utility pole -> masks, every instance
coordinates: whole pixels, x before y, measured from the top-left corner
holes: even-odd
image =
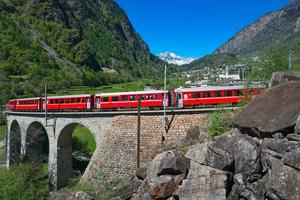
[[[290,48],[289,57],[289,65],[288,70],[290,71],[292,68],[292,62],[293,50],[294,49]]]
[[[165,65],[164,72],[164,98],[163,102],[164,112],[164,127],[166,132],[167,130],[167,124],[166,109],[166,105],[167,107],[166,103],[167,105],[166,98],[167,93],[166,95],[167,80],[167,65]]]
[[[138,114],[137,129],[137,170],[140,166],[140,135],[141,135],[140,131],[141,127],[140,122],[141,121],[140,118],[140,114],[141,100],[141,96],[138,96]]]
[[[47,107],[47,85],[45,82],[45,122],[46,128],[48,126],[47,119],[47,110],[48,112]]]

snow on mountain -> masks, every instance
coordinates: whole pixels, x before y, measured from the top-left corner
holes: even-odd
[[[195,60],[195,58],[184,58],[175,54],[176,53],[166,52],[165,53],[161,53],[159,57],[161,59],[169,63],[169,64],[182,65],[188,64]]]

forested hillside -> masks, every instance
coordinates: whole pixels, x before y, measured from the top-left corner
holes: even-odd
[[[48,82],[49,92],[59,91],[73,85],[87,85],[96,86],[105,84],[125,82],[144,77],[153,77],[162,72],[163,62],[151,54],[147,45],[135,31],[123,10],[112,0],[51,0],[47,1],[41,0],[0,0],[0,90],[3,101],[18,96],[26,96],[41,95],[44,83]]]

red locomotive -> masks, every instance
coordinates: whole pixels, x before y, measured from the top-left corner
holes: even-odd
[[[87,95],[52,96],[47,98],[47,109],[50,111],[74,111],[103,110],[107,110],[128,109],[137,108],[138,104],[138,98],[141,98],[141,107],[148,108],[163,108],[164,91],[160,90],[154,90],[152,91],[122,92],[116,93],[105,93],[93,95],[85,94]],[[260,93],[264,91],[266,87],[260,86],[255,87],[233,86],[213,86],[215,87],[192,88],[178,88],[171,92],[166,91],[166,106],[172,106],[178,108],[182,108],[204,106],[222,104],[236,104],[242,101],[249,101]],[[7,108],[12,111],[28,111],[41,112],[45,110],[46,103],[44,97],[35,97],[37,98],[19,99],[15,99],[8,102]]]

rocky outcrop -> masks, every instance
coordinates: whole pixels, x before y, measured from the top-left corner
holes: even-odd
[[[299,99],[296,93],[300,90],[300,82],[288,82],[271,89],[251,103],[239,114],[236,120],[237,128],[231,130],[224,135],[212,138],[208,138],[205,142],[196,144],[190,147],[183,158],[172,151],[167,151],[157,155],[151,163],[145,176],[145,168],[139,169],[135,178],[140,180],[140,184],[134,186],[136,192],[132,192],[132,200],[151,200],[155,199],[164,200],[274,200],[289,200],[300,199],[300,140],[299,127],[300,123],[299,112],[300,106]],[[120,199],[131,199],[127,196]],[[254,128],[255,134],[251,132]]]
[[[239,114],[234,122],[236,126],[243,130],[244,132],[257,137],[272,137],[273,134],[280,132],[285,135],[293,133],[295,124],[300,113],[299,98],[300,100],[300,81],[291,81],[286,83],[270,89],[266,91],[265,95],[260,95],[253,101],[243,110]]]
[[[272,77],[270,81],[270,87],[274,87],[287,82],[290,81],[300,81],[300,73],[292,72],[276,72],[272,74]]]
[[[247,53],[261,50],[266,46],[272,43],[279,43],[286,40],[285,39],[293,36],[298,37],[295,35],[299,32],[300,2],[297,0],[290,3],[281,10],[269,13],[263,16],[259,19],[253,23],[246,27],[235,35],[213,53],[242,53],[246,52]]]

